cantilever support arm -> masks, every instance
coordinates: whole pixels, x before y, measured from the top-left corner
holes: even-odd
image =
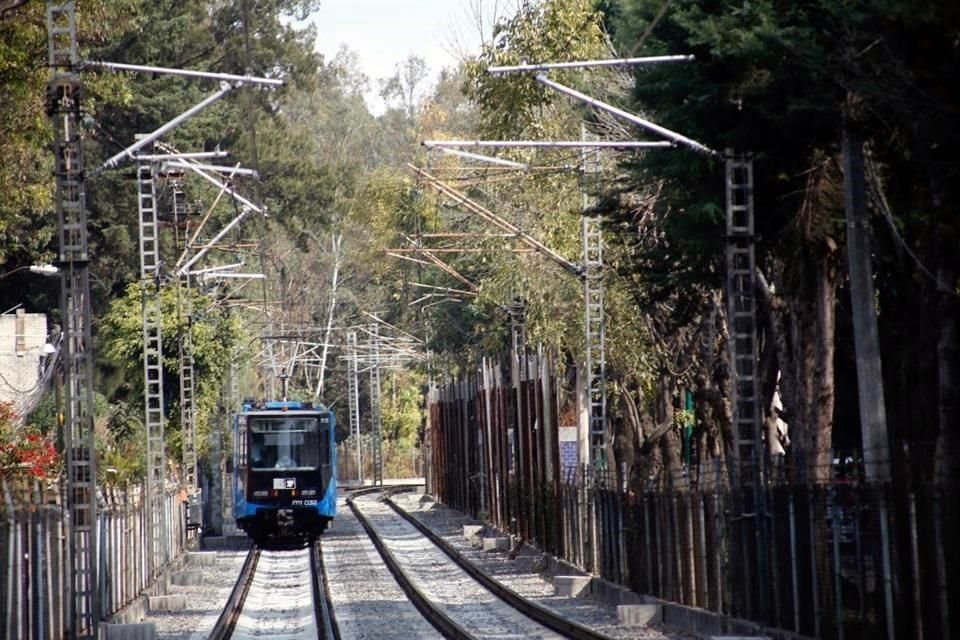
[[[594,98],[567,86],[551,80],[543,73],[538,73],[535,78],[540,83],[557,91],[581,101],[593,107],[607,112],[657,134],[680,145],[685,146],[697,152],[710,156],[717,156],[717,152],[694,140],[614,106]]]
[[[239,214],[198,251],[193,257],[177,269],[178,275],[183,275],[189,272],[191,267],[197,262],[251,211],[266,215],[266,211],[262,208],[238,193],[227,184],[212,176],[192,162],[184,162],[181,166],[192,171],[224,192],[229,194],[243,205]]]
[[[529,170],[528,164],[490,156],[444,147],[439,147],[440,151],[447,154],[497,165],[523,170]]]
[[[430,263],[466,285],[472,290],[477,291],[477,285],[464,276],[455,269],[435,256],[429,249],[419,248],[419,254],[426,258]],[[411,240],[407,238],[409,242]]]
[[[156,74],[173,75],[216,80],[238,84],[258,84],[272,86],[281,86],[285,84],[283,80],[243,75],[230,74],[171,68],[102,61],[85,61],[81,63],[82,68],[95,67],[116,71],[130,71]]]
[[[224,173],[228,173],[231,175],[249,176],[257,178],[258,174],[255,169],[225,166],[218,165],[202,164],[194,162],[188,162],[180,160],[172,160],[165,163],[167,167],[181,168]]]
[[[600,141],[578,140],[569,141],[521,140],[425,140],[420,143],[425,147],[448,150],[452,147],[497,148],[567,148],[586,149],[601,148],[624,149],[646,149],[669,148],[673,147],[674,143],[666,141]]]
[[[105,170],[116,167],[125,158],[132,159],[136,151],[150,144],[165,134],[200,112],[227,94],[233,87],[227,84],[222,86],[220,90],[206,98],[189,109],[115,155],[108,159],[96,170],[89,177],[94,177]]]
[[[443,182],[415,165],[408,163],[407,165],[416,175],[425,179],[430,186],[453,200],[471,212],[501,229],[512,234],[520,241],[552,260],[571,273],[579,277],[583,270],[581,266],[565,258],[522,230]]]
[[[694,56],[686,53],[681,55],[671,55],[625,58],[575,61],[552,63],[524,64],[505,66],[494,66],[488,67],[487,72],[493,74],[499,74],[534,71],[546,71],[556,69],[567,69],[605,67],[617,67],[678,62],[686,62],[694,60]]]

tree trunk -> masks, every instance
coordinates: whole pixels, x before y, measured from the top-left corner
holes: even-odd
[[[792,352],[799,355],[794,362],[784,367],[783,371],[791,371],[795,377],[790,382],[799,384],[783,395],[792,399],[789,404],[796,407],[796,420],[791,421],[794,467],[797,481],[828,481],[832,472],[832,425],[834,402],[833,360],[835,333],[835,276],[825,260],[812,267],[809,295],[798,295],[791,300],[792,338],[795,342]]]
[[[30,0],[12,0],[4,4],[0,4],[0,19],[5,18],[7,13],[12,11],[20,7],[25,5]]]
[[[326,366],[333,326],[334,316],[337,300],[340,268],[343,260],[343,255],[341,250],[343,237],[341,232],[331,237],[331,249],[333,256],[333,266],[331,279],[330,298],[323,344],[316,390],[314,395],[315,399],[320,399],[323,395],[325,380]]]
[[[764,380],[762,387],[761,405],[764,411],[763,419],[767,441],[767,453],[771,456],[781,456],[786,452],[780,440],[779,425],[781,413],[788,416],[789,412],[779,391],[781,376],[781,369],[789,360],[788,338],[784,324],[784,303],[781,297],[777,296],[763,272],[758,269],[757,276],[757,286],[763,306],[767,313],[765,329],[764,351],[768,354],[766,359],[761,357],[761,369]],[[775,408],[775,395],[779,398],[780,406]]]
[[[729,413],[730,405],[723,395],[723,387],[728,386],[726,342],[724,338],[722,310],[719,291],[712,296],[704,321],[698,371],[694,378],[694,422],[696,426],[696,477],[698,487],[702,490],[711,490],[721,487],[723,474],[724,448],[724,434],[729,431],[732,417]]]
[[[659,437],[651,436],[655,446],[662,448],[664,465],[663,472],[663,486],[679,491],[685,491],[687,487],[687,482],[682,470],[681,439],[677,429],[673,424],[674,414],[673,397],[676,385],[673,375],[667,371],[663,371],[658,375],[656,405],[656,423],[661,426],[657,429]]]
[[[944,292],[940,294],[939,325],[939,333],[937,345],[938,375],[938,414],[939,429],[937,439],[935,473],[938,480],[954,484],[960,480],[960,428],[958,428],[958,416],[960,416],[960,395],[957,391],[960,381],[960,311],[956,296],[953,292]],[[947,269],[941,267],[936,275],[940,283],[952,283],[955,275]]]

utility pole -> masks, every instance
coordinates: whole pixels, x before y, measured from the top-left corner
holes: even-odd
[[[871,253],[868,223],[866,216],[863,141],[861,135],[845,118],[842,131],[842,147],[847,235],[847,249],[857,371],[858,394],[865,477],[868,482],[884,482],[890,478],[889,444],[886,421],[885,406],[871,262]]]
[[[97,536],[97,474],[94,435],[93,372],[89,263],[82,140],[79,125],[82,114],[81,104],[83,89],[78,70],[78,48],[74,2],[54,3],[47,3],[48,60],[51,76],[47,86],[47,112],[52,120],[54,135],[56,198],[59,233],[59,266],[61,273],[61,306],[64,341],[64,439],[67,477],[66,504],[69,516],[68,529],[68,637],[74,640],[95,640],[98,635],[98,622],[101,616],[98,585]]]

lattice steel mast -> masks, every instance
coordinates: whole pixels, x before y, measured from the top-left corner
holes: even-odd
[[[357,448],[356,452],[357,480],[362,483],[363,478],[362,467],[362,450],[360,436],[358,369],[357,336],[355,331],[349,331],[347,337],[348,385],[348,395],[350,422],[350,433],[355,439]]]
[[[137,160],[140,273],[143,347],[145,426],[147,441],[147,476],[146,489],[148,521],[147,553],[149,572],[155,576],[167,559],[166,540],[166,517],[163,502],[165,470],[163,372],[163,357],[161,323],[159,231],[157,221],[156,177],[157,163],[145,160]]]
[[[80,130],[82,87],[78,72],[78,51],[74,2],[51,3],[47,5],[48,59],[51,75],[47,88],[47,111],[53,122],[54,138],[56,196],[59,233],[59,267],[61,271],[61,304],[64,341],[64,435],[67,477],[66,504],[69,517],[69,578],[67,592],[69,617],[67,623],[69,637],[84,640],[97,638],[99,613],[96,536],[97,513],[95,444],[94,440],[93,377],[87,222],[85,204],[83,151]]]
[[[756,314],[756,268],[754,223],[753,162],[748,156],[728,153],[725,160],[726,196],[726,278],[730,357],[733,363],[731,391],[731,402],[733,409],[733,458],[729,465],[733,486],[742,490],[735,499],[735,508],[743,519],[752,518],[755,538],[753,551],[756,555],[756,576],[749,571],[742,574],[748,594],[756,593],[758,611],[766,612],[768,599],[767,535],[762,533],[768,524],[764,490],[766,458],[762,436],[759,389]],[[745,559],[751,551],[744,536],[738,553]]]
[[[729,347],[734,367],[731,400],[734,411],[733,435],[735,460],[731,470],[739,476],[738,483],[751,484],[760,482],[763,476],[763,454],[757,372],[757,345],[756,314],[753,179],[752,160],[742,156],[728,156],[725,161],[727,214],[726,219],[726,265],[728,301]]]
[[[595,203],[595,196],[590,193],[591,182],[599,175],[599,150],[585,148],[581,154],[582,194],[583,274],[586,366],[588,377],[588,395],[591,462],[597,470],[606,470],[607,420],[607,407],[603,263],[603,245],[601,221],[599,216],[591,210]],[[582,137],[586,143],[590,137],[582,124]]]
[[[379,486],[383,484],[382,431],[382,422],[380,389],[380,346],[379,325],[373,323],[369,330],[370,351],[372,358],[370,369],[370,408],[371,416],[373,480],[374,486]]]
[[[193,345],[192,341],[193,307],[190,273],[177,272],[177,282],[178,322],[185,318],[186,326],[180,336],[178,353],[179,359],[180,391],[180,404],[182,435],[182,451],[185,480],[189,496],[195,496],[198,489],[194,396],[195,394]],[[186,225],[187,214],[181,182],[179,176],[172,176],[170,185],[175,230],[178,235],[181,224]],[[184,231],[184,242],[186,246],[188,232]]]

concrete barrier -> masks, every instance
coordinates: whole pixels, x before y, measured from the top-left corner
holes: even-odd
[[[190,569],[171,573],[170,584],[177,586],[199,586],[203,584],[203,571],[199,569]]]
[[[104,640],[157,640],[158,636],[156,628],[154,623],[134,624],[111,624],[107,623],[102,625],[104,632]]]
[[[592,578],[588,576],[554,576],[553,581],[555,595],[563,597],[576,597],[589,594],[590,585]]]
[[[484,525],[469,524],[471,525],[463,525],[463,538],[469,539],[475,536],[479,536],[483,533]]]
[[[538,574],[543,572],[546,567],[546,560],[542,554],[532,552],[525,546],[513,559],[513,564],[515,569],[520,572],[527,573],[533,573]]]
[[[663,622],[663,609],[661,605],[653,604],[629,604],[629,605],[617,605],[617,615],[619,624],[625,626],[646,626],[652,623],[658,624]]]
[[[214,566],[217,564],[218,554],[211,551],[194,551],[187,553],[186,564],[192,566]]]
[[[486,552],[505,551],[509,551],[510,547],[510,539],[507,537],[484,537],[482,540],[482,550]]]
[[[598,600],[614,605],[647,604],[660,604],[657,602],[650,602],[646,600],[638,594],[619,584],[594,576],[591,582],[591,596]]]
[[[164,595],[148,596],[148,600],[147,607],[150,612],[161,611],[177,611],[187,609],[187,594],[171,594],[169,595]]]
[[[132,600],[129,604],[109,618],[109,622],[115,624],[133,624],[142,622],[145,618],[147,614],[147,595],[139,595]]]

